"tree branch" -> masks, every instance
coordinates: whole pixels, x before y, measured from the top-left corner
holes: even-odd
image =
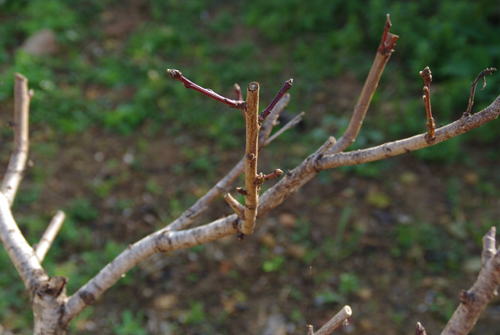
[[[172,231],[180,230],[191,224],[195,218],[205,211],[210,203],[223,193],[228,190],[230,186],[244,170],[245,164],[245,157],[243,157],[230,172],[192,206],[187,210],[177,219],[168,225],[165,229]],[[284,96],[276,106],[270,116],[267,118],[260,135],[259,140],[259,152],[266,146],[270,144],[280,133],[281,129],[263,144],[263,141],[268,137],[272,130],[273,126],[277,124],[276,121],[280,113],[287,105],[290,98],[290,94],[285,94]],[[290,124],[293,120],[283,127],[287,129],[291,128]]]
[[[34,289],[40,281],[49,279],[47,275],[43,269],[33,249],[26,240],[22,234],[14,219],[10,208],[10,204],[6,196],[0,192],[0,238],[4,247],[22,279],[25,286],[32,298]]]
[[[271,112],[274,107],[278,102],[291,87],[293,83],[293,79],[291,78],[285,82],[283,86],[272,101],[268,106],[258,117],[259,125],[266,119]]]
[[[399,36],[389,33],[389,29],[392,25],[389,19],[389,15],[387,15],[387,21],[385,26],[381,44],[376,54],[374,61],[354,110],[351,120],[347,129],[334,146],[329,151],[330,154],[343,151],[354,142],[360,130],[367,111],[384,69],[389,60],[396,42]]]
[[[33,95],[33,91],[28,91],[28,79],[17,72],[15,75],[14,100],[14,146],[6,174],[1,185],[0,190],[7,198],[11,207],[12,205],[20,183],[23,177],[23,172],[25,169],[28,156],[29,146],[29,107],[30,101]]]
[[[492,298],[498,295],[497,290],[500,284],[500,253],[495,250],[494,256],[486,261],[481,270],[476,281],[468,291],[462,291],[460,298],[461,302],[441,334],[442,335],[466,335],[471,331],[482,312]],[[495,243],[496,228],[492,227],[486,234],[483,239],[483,255],[493,251],[492,247]]]
[[[317,331],[314,335],[328,335],[343,324],[352,314],[352,311],[350,307],[351,306],[345,305],[342,310],[329,320],[322,328]]]
[[[237,215],[234,214],[228,217],[220,219],[200,227],[175,232],[164,229],[150,235],[131,245],[106,266],[93,278],[68,299],[61,322],[65,325],[89,305],[93,303],[99,296],[114,284],[127,272],[141,261],[156,253],[164,252],[197,246],[238,232],[233,223],[237,219]]]
[[[424,133],[405,139],[387,143],[372,148],[324,156],[317,164],[317,168],[321,170],[348,165],[355,165],[387,158],[434,145],[481,126],[488,122],[497,118],[500,113],[500,95],[492,104],[483,110],[471,116],[464,115],[458,120],[446,126],[436,129],[435,136],[430,142]]]
[[[256,184],[255,179],[257,175],[258,151],[259,122],[258,119],[259,93],[259,85],[257,82],[253,82],[248,85],[247,92],[246,130],[245,172],[245,186],[247,194],[245,200],[244,220],[240,228],[241,234],[248,235],[252,233],[254,228],[257,211],[260,186]]]
[[[35,248],[35,252],[41,264],[42,263],[55,238],[63,224],[66,217],[65,213],[63,211],[59,210],[54,217],[53,217],[38,244]]]
[[[222,96],[209,89],[204,88],[192,82],[182,75],[181,71],[174,69],[168,69],[167,71],[170,77],[178,80],[182,82],[184,87],[188,89],[190,88],[195,90],[213,99],[223,103],[227,105],[232,108],[235,108],[245,110],[246,108],[246,101],[241,101],[233,100]]]

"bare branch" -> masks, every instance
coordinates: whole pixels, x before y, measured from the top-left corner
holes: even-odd
[[[266,119],[265,123],[261,127],[259,137],[259,150],[263,146],[267,145],[267,141],[272,131],[273,127],[279,124],[278,119],[280,114],[288,104],[290,100],[290,94],[286,93],[283,96],[273,109],[270,115]],[[266,141],[266,144],[262,144],[265,142]]]
[[[430,91],[430,84],[432,81],[432,77],[431,72],[428,66],[422,71],[420,71],[420,76],[423,78],[425,85],[423,89],[424,94],[423,99],[425,106],[427,118],[427,127],[429,138],[433,140],[436,126],[435,122],[432,116],[431,108]]]
[[[22,279],[27,290],[32,297],[33,290],[40,281],[49,279],[47,275],[43,269],[34,251],[22,234],[17,225],[12,215],[9,202],[6,196],[2,193],[0,193],[0,238],[4,247]]]
[[[328,335],[343,324],[352,314],[352,311],[350,307],[351,306],[345,305],[342,310],[329,320],[322,328],[317,331],[314,335]]]
[[[387,15],[387,21],[385,25],[382,40],[374,61],[363,88],[357,104],[354,109],[353,115],[347,129],[343,135],[329,151],[330,154],[344,151],[348,147],[354,142],[360,130],[367,111],[374,93],[378,85],[381,76],[386,65],[389,60],[396,42],[399,36],[389,33],[389,29],[392,25],[389,19],[389,15]]]
[[[63,211],[59,210],[52,219],[49,224],[38,244],[35,248],[35,252],[41,264],[42,263],[55,238],[63,224],[66,217],[65,213]]]
[[[166,229],[173,231],[180,230],[191,224],[197,216],[206,210],[211,202],[223,193],[228,190],[230,186],[241,173],[243,173],[245,165],[245,157],[243,157],[232,170],[209,191],[187,210],[177,219],[167,226]],[[285,94],[284,96],[276,106],[273,111],[264,124],[263,128],[265,128],[261,133],[261,135],[266,132],[270,133],[275,124],[280,112],[285,108],[288,103],[290,98],[289,94]],[[263,144],[262,144],[266,136],[260,136],[259,144],[258,148],[260,152],[264,147],[268,145],[281,134],[286,130],[290,128],[298,122],[296,117],[276,133]],[[293,123],[295,119],[297,121]]]
[[[483,238],[483,242],[482,263],[483,268],[486,264],[497,252],[496,245],[495,247],[496,241],[496,228],[492,226],[485,236]]]
[[[418,135],[405,139],[387,143],[372,148],[324,156],[318,164],[318,169],[322,170],[347,165],[355,165],[387,158],[434,145],[481,126],[490,121],[497,118],[500,113],[500,95],[492,104],[480,112],[470,116],[465,115],[458,120],[446,126],[436,129],[435,136],[430,142],[425,134]]]
[[[245,200],[244,220],[241,226],[241,234],[248,235],[252,233],[255,225],[255,220],[257,212],[258,200],[260,186],[256,185],[255,179],[257,175],[259,126],[258,116],[259,94],[259,85],[257,82],[253,82],[248,85],[247,92],[246,134],[245,169],[245,188],[247,193]]]
[[[171,78],[176,79],[182,82],[184,87],[188,89],[190,88],[195,90],[203,94],[227,105],[232,108],[235,108],[245,110],[246,108],[246,101],[241,101],[233,100],[222,96],[209,89],[204,88],[192,82],[183,76],[179,70],[173,69],[168,69],[167,72]]]
[[[244,220],[244,213],[245,207],[242,205],[228,193],[229,194],[226,194],[224,198],[226,201],[235,212],[238,216],[240,219]],[[246,196],[246,191],[245,194]]]
[[[203,244],[239,232],[233,224],[238,215],[234,214],[228,217],[223,218],[206,225],[199,227],[181,231],[169,231],[164,229],[150,235],[131,245],[106,266],[93,278],[68,299],[64,311],[64,315],[61,322],[65,325],[89,305],[93,303],[99,296],[114,284],[127,272],[141,261],[155,253],[187,248]]]
[[[442,335],[466,335],[472,330],[482,312],[492,298],[498,295],[497,290],[500,284],[500,273],[498,270],[500,267],[500,253],[496,252],[493,257],[486,261],[481,270],[476,281],[468,291],[462,291],[460,295],[461,302],[441,334]],[[496,243],[494,239],[496,230],[493,226],[486,234],[483,240],[483,255],[490,252],[492,245]]]
[[[302,117],[303,117],[305,113],[303,112],[302,112],[296,116],[281,128],[263,144],[266,146],[283,133],[287,130],[293,127],[297,124],[302,121]]]
[[[293,84],[293,79],[291,78],[285,82],[283,86],[272,101],[268,106],[258,117],[259,125],[266,119],[271,112],[274,107],[278,102],[291,87]]]
[[[427,335],[425,328],[424,328],[420,322],[417,322],[415,334],[418,335]]]
[[[13,126],[14,132],[14,146],[7,171],[2,182],[0,190],[7,198],[11,207],[12,205],[20,183],[23,177],[23,172],[25,169],[28,156],[29,146],[29,105],[33,92],[28,90],[28,79],[19,73],[15,73],[14,104],[14,122]]]
[[[492,67],[493,68],[487,68],[480,73],[471,85],[471,91],[469,100],[468,107],[465,113],[470,115],[474,101],[475,92],[477,85],[478,82],[482,77],[483,81],[483,86],[482,91],[486,86],[486,81],[485,77],[486,73],[491,75],[494,71],[497,71],[497,69]]]

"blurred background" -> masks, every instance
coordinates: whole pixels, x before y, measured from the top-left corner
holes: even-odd
[[[437,126],[458,119],[466,109],[472,80],[486,67],[500,66],[500,4],[480,0],[406,1],[275,1],[86,0],[0,1],[0,161],[5,167],[11,153],[12,131],[6,126],[13,118],[13,74],[18,71],[28,77],[36,95],[31,103],[30,156],[36,165],[27,172],[13,207],[14,215],[30,243],[36,243],[58,208],[69,216],[43,264],[50,275],[69,276],[68,293],[72,294],[128,245],[170,223],[222,178],[240,159],[244,150],[244,122],[240,113],[189,89],[166,76],[166,68],[180,69],[187,78],[231,98],[233,84],[261,83],[261,108],[269,103],[286,79],[295,78],[286,117],[305,111],[304,123],[283,135],[264,151],[259,161],[261,171],[292,169],[332,135],[339,138],[346,127],[381,38],[387,12],[391,14],[392,32],[400,37],[375,95],[362,130],[352,149],[363,148],[426,132],[425,110],[421,99],[423,83],[418,71],[429,65],[433,73],[432,106]],[[312,323],[317,329],[347,303],[354,309],[350,324],[338,332],[346,334],[412,334],[418,320],[433,334],[441,330],[459,302],[458,293],[472,285],[480,268],[481,238],[490,226],[500,223],[498,120],[431,148],[387,160],[323,172],[282,205],[259,220],[255,234],[240,242],[233,236],[195,248],[157,255],[135,268],[71,323],[70,334],[264,334],[262,329],[274,329],[269,334],[307,334],[306,324]],[[31,334],[32,318],[28,296],[5,251],[0,251],[0,334]],[[500,300],[494,300],[483,314],[472,334],[495,334],[500,316]],[[477,92],[474,112],[487,106],[500,94],[498,74],[492,75],[485,90]],[[194,224],[203,224],[233,212],[221,197]]]

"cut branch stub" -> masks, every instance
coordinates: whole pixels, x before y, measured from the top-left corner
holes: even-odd
[[[417,322],[417,324],[415,334],[418,335],[427,335],[425,328],[424,328],[420,322]]]
[[[192,82],[182,75],[181,71],[174,69],[167,69],[167,72],[171,78],[176,79],[182,82],[184,87],[188,89],[193,89],[205,95],[225,104],[232,108],[240,109],[245,110],[246,108],[246,102],[241,100],[233,100],[220,95],[209,89],[204,88]]]
[[[431,72],[429,67],[427,67],[422,71],[420,71],[420,75],[423,79],[425,84],[423,91],[424,92],[423,99],[425,106],[427,118],[427,128],[429,139],[433,139],[435,132],[436,125],[435,127],[435,122],[432,116],[431,108],[430,93],[430,84],[432,81],[432,77]]]
[[[259,85],[257,82],[253,82],[248,85],[247,93],[246,127],[245,178],[245,189],[247,193],[245,200],[244,219],[241,228],[241,234],[248,235],[252,233],[255,225],[255,221],[257,213],[258,201],[258,195],[260,188],[255,182],[255,177],[257,174],[258,152],[258,142],[259,128],[258,116],[259,94]]]

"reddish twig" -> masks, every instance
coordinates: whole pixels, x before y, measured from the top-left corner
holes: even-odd
[[[283,86],[272,101],[267,107],[259,116],[258,121],[259,119],[259,125],[263,124],[262,123],[267,117],[271,112],[274,107],[283,96],[291,87],[293,83],[293,79],[291,78],[285,82]]]
[[[261,185],[266,181],[267,181],[274,178],[281,177],[283,173],[283,171],[279,169],[276,169],[275,171],[269,174],[265,175],[262,173],[256,176],[256,184]]]
[[[430,93],[430,84],[432,81],[432,77],[431,72],[429,67],[427,67],[422,71],[420,71],[420,75],[423,79],[425,84],[423,91],[424,92],[423,99],[425,106],[427,117],[427,125],[428,135],[430,139],[434,138],[435,129],[436,127],[435,122],[432,116],[431,108]]]
[[[480,73],[475,80],[471,85],[472,86],[469,101],[467,110],[465,113],[466,115],[470,115],[474,101],[475,92],[478,81],[482,78],[483,80],[483,86],[482,91],[486,86],[486,81],[485,77],[486,73],[491,75],[494,71],[498,71],[497,70],[496,68],[486,68],[486,69],[480,72]]]
[[[222,96],[209,89],[204,88],[192,82],[182,75],[181,71],[174,69],[168,69],[167,72],[171,78],[176,79],[182,82],[184,87],[188,89],[190,88],[195,90],[205,95],[225,104],[232,108],[243,109],[241,110],[246,110],[247,106],[246,102],[242,100],[233,100]]]
[[[390,16],[391,15],[387,14],[387,19],[385,25],[383,34],[380,46],[378,52],[384,55],[392,53],[394,51],[393,49],[397,40],[400,37],[398,36],[388,32],[392,26],[392,24],[390,20]]]

